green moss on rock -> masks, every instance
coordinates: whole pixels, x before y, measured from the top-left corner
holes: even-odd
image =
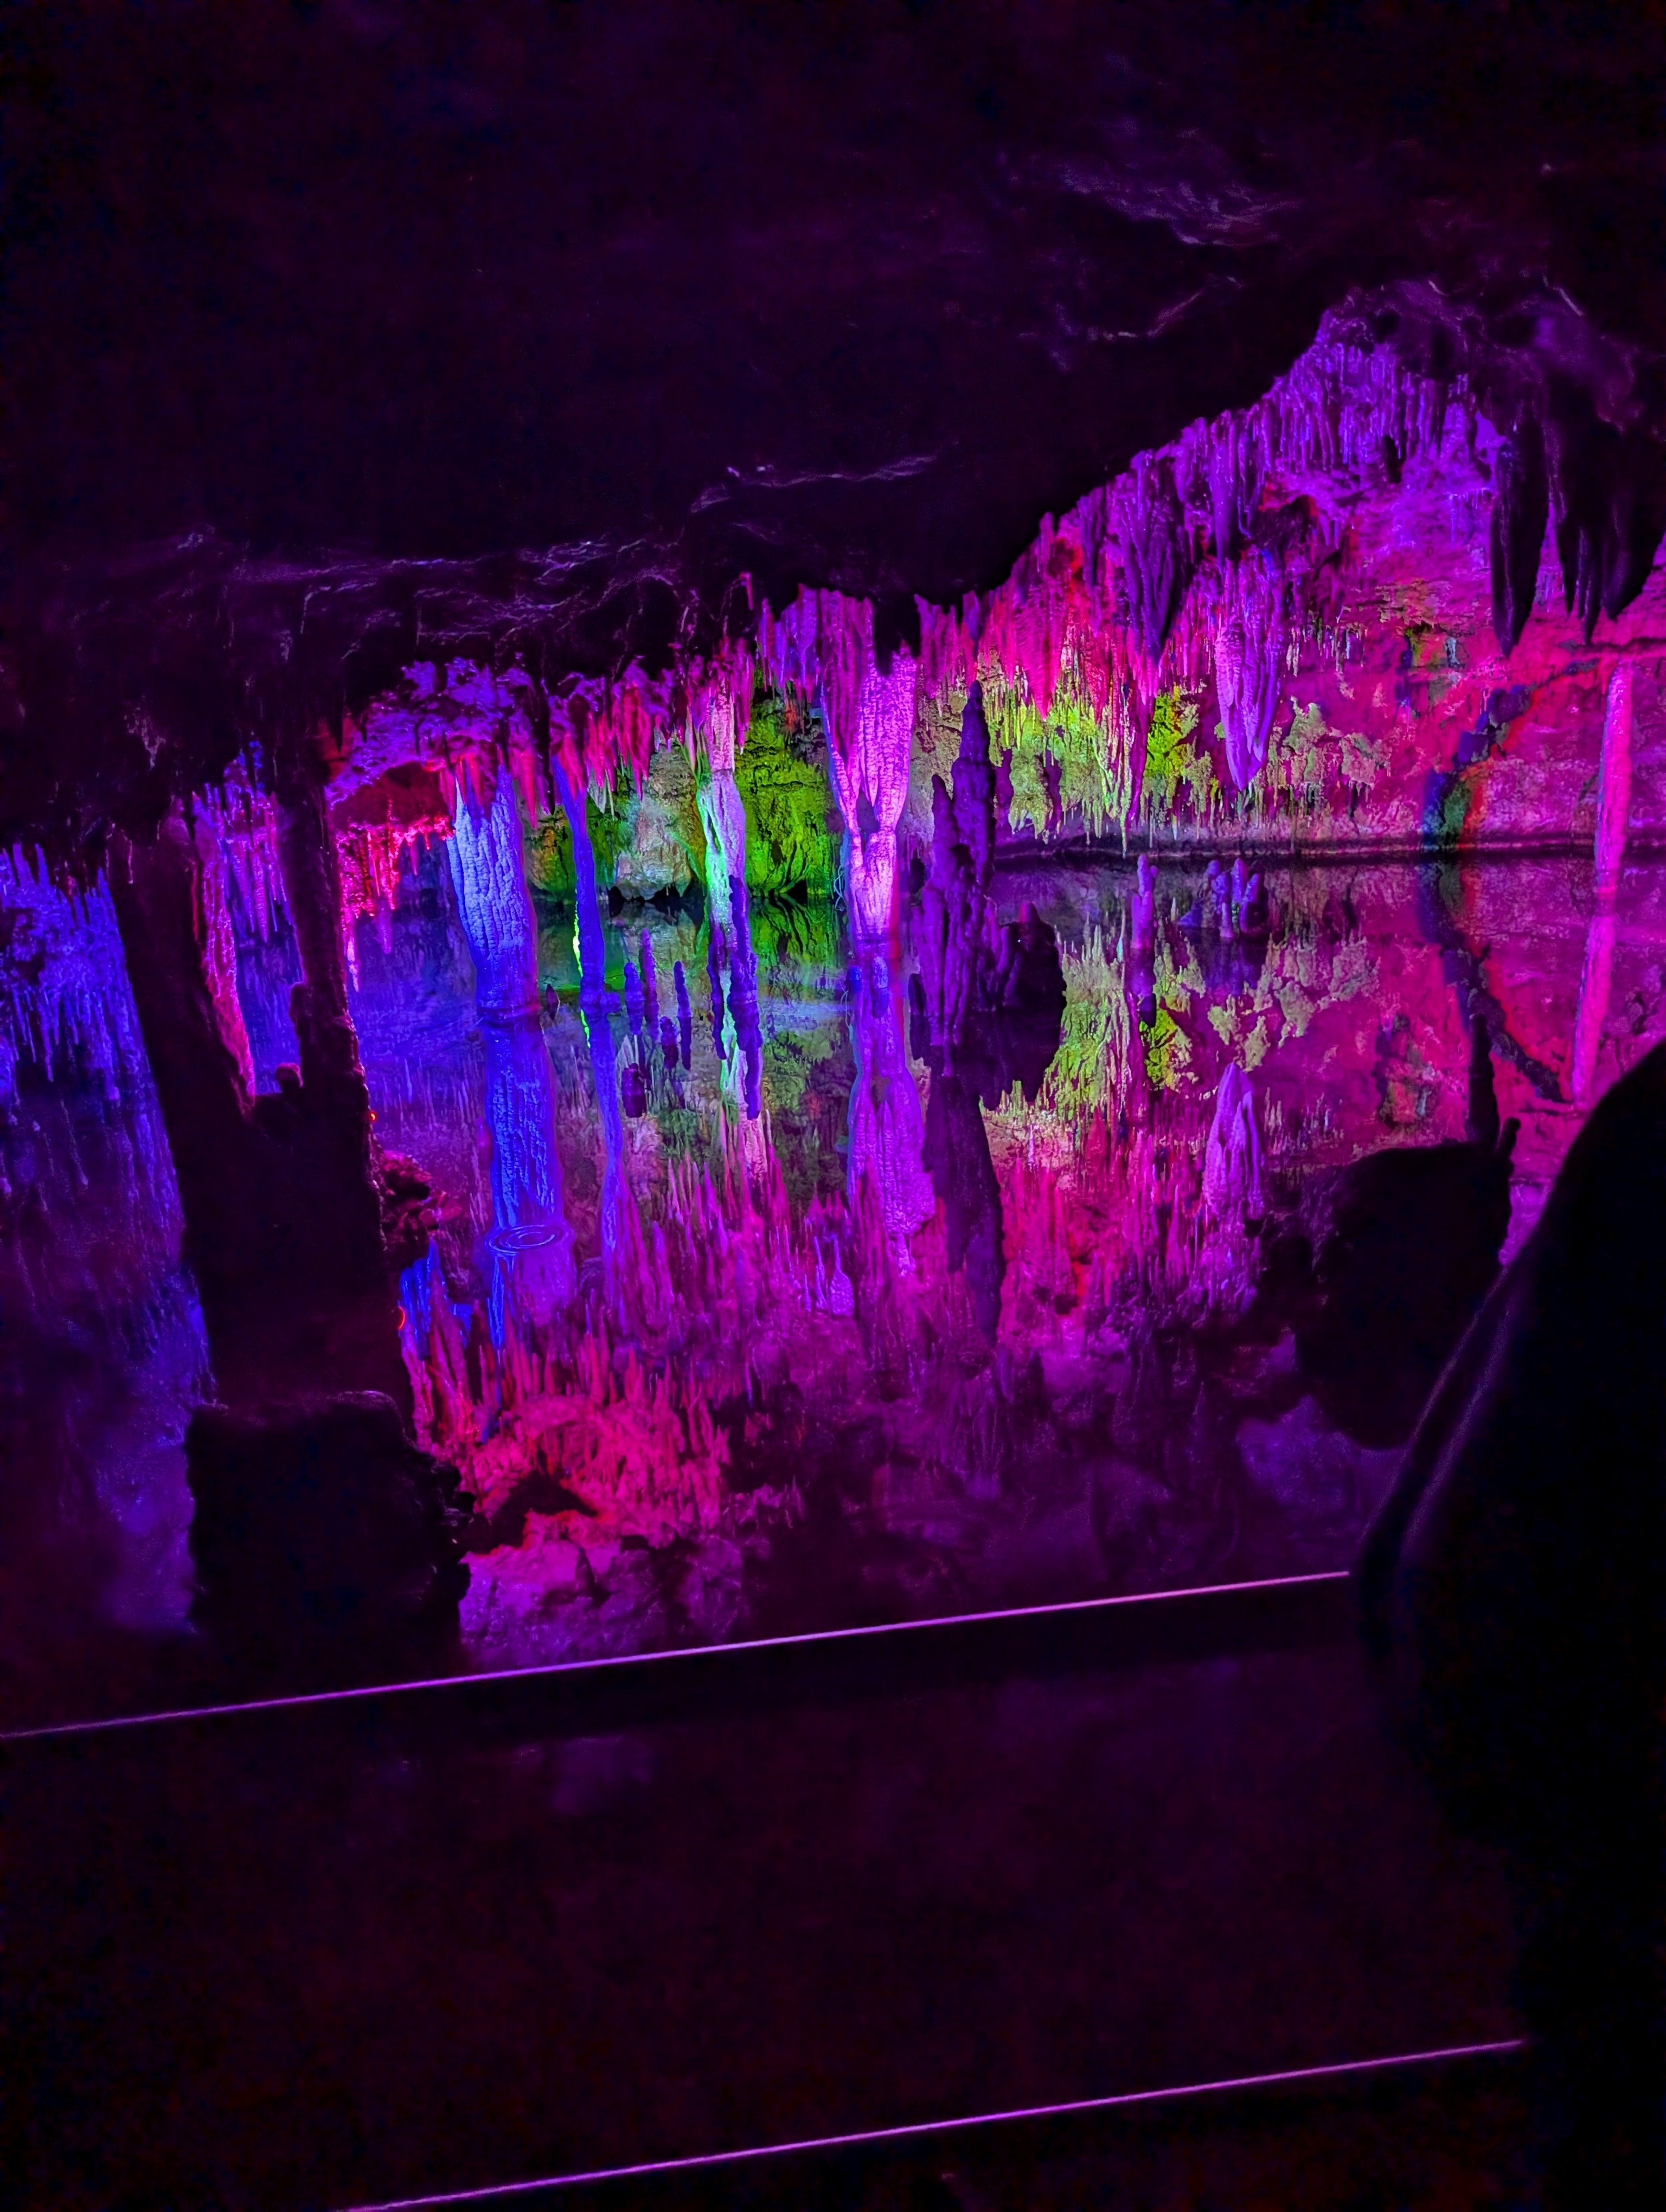
[[[840,839],[830,825],[835,812],[820,717],[805,713],[775,693],[760,690],[754,701],[747,738],[736,762],[736,780],[745,811],[747,834],[746,879],[750,891],[765,896],[789,893],[809,898],[831,898],[837,885]]]

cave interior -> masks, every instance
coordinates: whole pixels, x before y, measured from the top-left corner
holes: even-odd
[[[317,0],[267,9],[67,3],[18,11],[6,69],[6,552],[0,698],[0,1691],[21,1837],[15,2170],[40,2207],[389,2205],[548,2182],[570,2203],[1457,2205],[1523,2124],[1507,1899],[1496,1858],[1444,1826],[1373,1711],[1345,1577],[1448,1357],[1535,1225],[1590,1107],[1666,1036],[1666,19],[1647,6],[821,4]]]

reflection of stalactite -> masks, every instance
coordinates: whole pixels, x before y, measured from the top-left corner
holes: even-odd
[[[491,1178],[495,1225],[486,1242],[492,1255],[491,1324],[494,1342],[502,1345],[508,1304],[541,1326],[555,1318],[572,1295],[574,1277],[571,1235],[565,1219],[556,1134],[556,1085],[541,1024],[535,1018],[483,1024],[486,1059],[486,1112],[492,1139]]]
[[[924,1130],[918,1089],[908,1057],[900,996],[891,991],[884,957],[874,955],[864,964],[852,1003],[851,1028],[857,1069],[849,1104],[848,1170],[848,1189],[854,1201],[865,1173],[871,1182],[895,1266],[903,1273],[912,1272],[911,1237],[934,1211],[934,1199],[920,1157]]]
[[[691,1070],[692,1036],[692,1012],[683,962],[679,960],[674,963],[673,976],[678,1008],[678,1036],[680,1061],[684,1073]]]
[[[751,939],[748,896],[743,881],[733,887],[734,933],[731,947],[729,1007],[742,1063],[742,1085],[748,1118],[756,1121],[761,1110],[762,1031],[758,994],[756,953]]]
[[[936,1198],[945,1209],[947,1268],[952,1274],[964,1267],[975,1320],[984,1336],[993,1343],[999,1328],[1002,1286],[1006,1271],[1002,1204],[980,1102],[952,1074],[933,1076],[927,1108],[922,1155]]]
[[[604,1282],[610,1311],[619,1312],[627,1289],[626,1276],[629,1258],[627,1216],[632,1204],[624,1162],[624,1133],[617,1047],[606,1013],[597,1009],[584,1016],[599,1119],[603,1136],[604,1162],[599,1214],[599,1230]]]
[[[1576,1103],[1587,1104],[1595,1084],[1598,1054],[1611,997],[1613,961],[1616,934],[1614,902],[1622,878],[1630,813],[1634,673],[1630,662],[1621,661],[1614,667],[1608,684],[1597,782],[1592,905],[1576,1013],[1572,1046],[1572,1094]]]
[[[1253,1090],[1247,1073],[1235,1063],[1228,1063],[1219,1087],[1214,1114],[1205,1151],[1203,1194],[1205,1204],[1219,1222],[1239,1231],[1259,1221],[1265,1212],[1261,1140],[1256,1116]]]
[[[1613,960],[1616,937],[1616,918],[1611,901],[1598,900],[1590,920],[1576,1010],[1572,1057],[1571,1093],[1575,1104],[1588,1104],[1595,1085],[1599,1050],[1611,999]]]
[[[1155,867],[1148,855],[1141,854],[1136,865],[1135,886],[1130,901],[1127,971],[1127,986],[1136,1024],[1148,1030],[1156,1021],[1155,960],[1156,933],[1155,908]]]
[[[708,947],[708,971],[710,993],[710,1013],[714,1053],[721,1060],[724,1054],[724,1028],[725,1009],[722,973],[722,957],[726,937],[724,926],[714,921],[710,927]]]
[[[921,1051],[933,1073],[922,1157],[946,1220],[948,1271],[964,1269],[976,1321],[991,1342],[997,1333],[1006,1263],[1002,1206],[980,1103],[993,1106],[1017,1079],[1032,1103],[1060,1039],[1065,993],[1054,936],[1026,905],[1018,923],[998,931],[988,890],[992,874],[994,793],[981,691],[974,685],[964,711],[952,794],[939,780],[933,792],[934,834],[928,879],[921,900],[920,969],[911,988],[921,1032]]]
[[[1599,896],[1612,896],[1618,889],[1622,872],[1630,814],[1633,710],[1633,672],[1631,662],[1620,661],[1614,668],[1608,684],[1597,782],[1594,889]]]
[[[588,826],[585,787],[573,778],[559,755],[550,762],[551,782],[569,823],[572,844],[578,929],[581,1002],[599,1006],[605,994],[605,945],[593,846]]]

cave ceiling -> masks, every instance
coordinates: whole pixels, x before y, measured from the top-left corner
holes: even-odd
[[[361,714],[419,653],[555,678],[661,668],[817,586],[873,602],[876,647],[919,643],[920,603],[956,607],[1006,579],[1042,526],[1198,419],[1252,405],[1310,348],[1327,313],[1411,373],[1466,387],[1506,438],[1531,524],[1536,471],[1585,504],[1591,621],[1633,597],[1666,521],[1666,257],[1662,203],[1666,16],[1648,7],[959,5],[392,4],[354,0],[250,10],[177,2],[143,9],[40,5],[14,17],[6,82],[6,654],[0,836],[89,850],[112,817],[139,823],[246,747]]]

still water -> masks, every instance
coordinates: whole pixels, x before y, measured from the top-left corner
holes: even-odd
[[[992,892],[1012,1013],[942,1037],[944,936],[917,883],[889,945],[854,948],[836,905],[754,902],[746,931],[714,931],[698,906],[620,908],[607,922],[606,996],[581,1003],[573,913],[539,908],[540,1018],[485,1018],[443,850],[417,854],[391,911],[355,927],[353,1006],[382,1141],[432,1186],[433,1249],[402,1278],[403,1333],[427,1441],[459,1464],[477,1503],[462,1622],[465,1664],[494,1667],[1342,1566],[1395,1465],[1423,1310],[1455,1274],[1494,1135],[1476,1127],[1475,1033],[1485,1025],[1498,1116],[1517,1121],[1505,1257],[1528,1230],[1586,1104],[1660,1034],[1666,874],[1634,866],[1613,915],[1593,910],[1589,864],[1577,859],[1263,867],[1260,896],[1240,902],[1201,860],[1001,866]],[[5,1655],[14,1686],[100,1636],[187,1636],[190,1507],[179,1438],[210,1379],[167,1155],[106,901],[70,906],[17,868],[0,884],[4,1278],[0,1291],[9,1438]],[[282,912],[236,904],[239,989],[261,1087],[296,1053],[286,1004],[300,964]],[[1388,1198],[1389,1227],[1325,1211],[1339,1171],[1371,1153],[1446,1146],[1450,1175]],[[1321,1359],[1314,1302],[1382,1261]]]

